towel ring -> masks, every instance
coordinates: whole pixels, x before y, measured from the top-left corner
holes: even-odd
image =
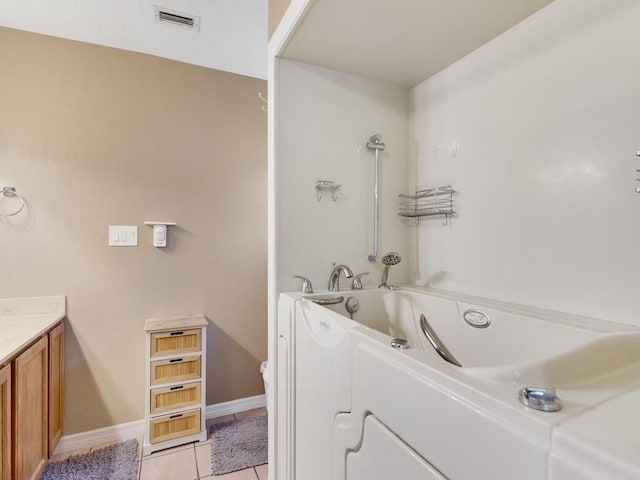
[[[10,213],[4,213],[0,212],[0,216],[12,216],[16,215],[22,211],[25,205],[24,199],[21,195],[17,193],[15,187],[2,187],[2,193],[4,197],[17,197],[20,201],[20,206],[14,212]]]

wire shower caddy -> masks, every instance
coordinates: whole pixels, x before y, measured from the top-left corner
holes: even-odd
[[[422,217],[441,216],[445,216],[445,226],[449,216],[455,215],[454,202],[454,197],[455,191],[450,184],[416,191],[415,194],[399,194],[399,200],[398,213],[401,217],[413,219],[417,225]]]

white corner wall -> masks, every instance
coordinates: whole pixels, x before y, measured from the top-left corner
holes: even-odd
[[[408,91],[404,89],[280,58],[277,64],[278,89],[276,186],[277,230],[277,279],[280,291],[300,290],[301,282],[291,275],[303,275],[311,279],[315,290],[326,290],[333,262],[347,264],[355,274],[367,271],[372,273],[363,279],[366,286],[380,283],[381,267],[370,263],[367,258],[373,247],[373,197],[374,157],[365,147],[368,137],[379,132],[388,148],[381,156],[381,223],[380,252],[397,251],[403,256],[403,263],[391,269],[390,282],[407,282],[410,260],[409,249],[410,229],[397,217],[396,200],[398,194],[406,191],[408,183],[407,153],[408,125]],[[335,203],[327,194],[318,202],[315,187],[317,180],[331,180],[343,186]],[[350,282],[341,277],[341,289],[350,289]]]
[[[457,200],[458,216],[445,228],[436,220],[427,220],[418,230],[418,279],[436,287],[640,325],[636,300],[640,291],[640,194],[635,194],[640,160],[634,153],[640,149],[640,27],[640,3],[636,0],[559,0],[413,90],[412,107],[413,158],[417,165],[414,180],[418,186],[451,179],[459,193]],[[454,155],[451,146],[457,142],[458,152]]]

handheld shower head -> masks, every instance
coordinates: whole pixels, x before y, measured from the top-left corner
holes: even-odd
[[[383,265],[385,265],[383,272],[381,283],[378,288],[386,288],[392,290],[396,290],[398,287],[387,284],[387,281],[390,267],[399,264],[401,261],[401,256],[396,252],[389,252],[382,257],[381,261]]]
[[[384,265],[387,266],[392,266],[396,265],[400,263],[402,258],[401,257],[397,252],[389,252],[383,256],[381,260]]]

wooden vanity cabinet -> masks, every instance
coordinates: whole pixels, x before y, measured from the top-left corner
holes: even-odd
[[[64,386],[64,323],[61,323],[49,332],[49,407],[48,411],[49,415],[48,430],[48,451],[49,457],[51,457],[62,435],[63,427],[63,408]]]
[[[64,342],[64,324],[61,322],[46,333],[38,338],[4,365],[0,367],[0,480],[38,480],[62,435],[63,419]]]
[[[12,440],[11,429],[12,425],[11,416],[11,363],[0,368],[0,480],[10,480],[12,468]]]
[[[48,336],[45,335],[28,348],[14,360],[13,413],[13,458],[14,480],[38,480],[46,465],[49,457],[48,410],[49,400],[48,393],[49,373],[48,369],[49,359]]]

